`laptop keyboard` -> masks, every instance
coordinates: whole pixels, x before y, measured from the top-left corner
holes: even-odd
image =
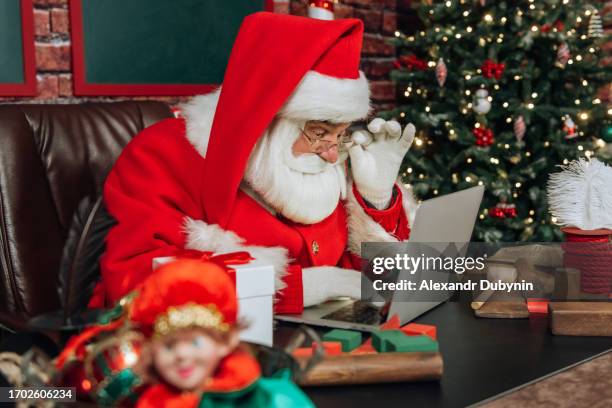
[[[332,320],[372,325],[373,324],[377,324],[381,322],[381,316],[378,308],[365,301],[356,301],[351,304],[334,311],[322,317],[322,319]]]

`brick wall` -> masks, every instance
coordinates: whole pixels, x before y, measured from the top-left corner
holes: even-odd
[[[395,48],[385,40],[392,39],[398,27],[398,3],[410,3],[410,1],[386,0],[341,0],[335,7],[335,18],[358,18],[363,20],[365,28],[361,67],[371,82],[373,104],[376,110],[389,108],[395,103],[395,86],[389,79],[389,73],[393,66],[393,62],[395,58]],[[290,0],[289,13],[297,15],[307,15],[308,0]]]
[[[171,104],[175,104],[187,98],[171,97],[88,97],[77,97],[73,95],[71,61],[70,23],[69,19],[68,0],[33,0],[34,11],[35,57],[36,65],[37,95],[33,97],[0,97],[0,102],[47,103],[70,103],[84,101],[106,101],[128,99],[152,99],[165,101]]]
[[[35,97],[0,97],[0,102],[27,102],[64,103],[95,100],[102,101],[126,99],[153,99],[175,104],[188,98],[180,97],[94,97],[82,98],[73,96],[72,86],[70,30],[68,4],[68,0],[33,0],[34,10],[38,93]],[[361,68],[370,79],[374,106],[377,110],[392,107],[395,102],[395,87],[389,79],[389,72],[393,67],[392,63],[395,58],[395,49],[385,41],[392,38],[397,29],[409,34],[418,28],[419,23],[414,10],[416,0],[340,0],[335,7],[336,18],[354,17],[364,21],[365,31]],[[308,0],[274,0],[274,11],[278,13],[290,13],[296,15],[307,15]],[[602,100],[610,100],[612,87],[608,87],[602,90]],[[612,1],[606,1],[606,12],[612,12]],[[606,46],[608,52],[612,49],[612,42]],[[605,31],[610,32],[610,26]]]
[[[0,97],[0,102],[68,103],[82,101],[103,100],[101,101],[128,99],[123,97],[91,97],[83,98],[74,96],[72,86],[70,30],[68,0],[34,0],[34,12],[38,93],[35,97]],[[355,17],[364,20],[366,33],[364,41],[362,68],[366,74],[372,81],[372,91],[375,107],[384,108],[391,106],[395,98],[395,89],[388,76],[394,57],[395,51],[384,39],[392,37],[397,27],[397,0],[342,0],[335,9],[337,18]],[[274,11],[278,13],[289,13],[299,15],[307,15],[308,0],[275,0]],[[129,99],[153,99],[175,104],[188,98],[180,97],[129,97]],[[402,4],[411,2],[404,0]]]

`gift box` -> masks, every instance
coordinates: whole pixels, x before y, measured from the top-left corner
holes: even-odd
[[[275,290],[275,274],[273,266],[252,266],[246,265],[230,265],[235,270],[236,284],[236,291],[238,302],[239,320],[247,323],[248,327],[242,331],[240,340],[269,346],[273,345],[273,301]],[[153,258],[153,270],[165,263],[172,261],[174,257]]]

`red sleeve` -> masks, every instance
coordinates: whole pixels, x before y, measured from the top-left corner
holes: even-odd
[[[172,256],[183,248],[185,241],[183,226],[186,216],[196,219],[203,219],[198,188],[201,184],[202,167],[204,160],[185,138],[184,120],[168,119],[146,129],[134,138],[123,151],[107,178],[104,187],[104,198],[107,209],[117,222],[108,235],[106,241],[106,251],[101,260],[102,283],[106,294],[106,300],[113,303],[133,289],[152,271],[152,259],[157,257]]]
[[[274,312],[280,314],[299,314],[303,312],[303,297],[302,274],[302,267],[298,264],[292,264],[287,267],[287,275],[282,279],[287,286],[277,295],[274,307]]]
[[[391,202],[388,208],[383,210],[379,210],[375,208],[371,208],[367,205],[355,186],[353,184],[353,192],[358,203],[369,216],[380,225],[389,233],[401,241],[409,239],[410,231],[407,214],[403,207],[401,190],[396,186],[394,187],[395,191],[395,198],[393,202]]]

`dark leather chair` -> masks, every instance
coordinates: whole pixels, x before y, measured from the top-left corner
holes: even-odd
[[[74,105],[0,105],[0,323],[14,327],[24,323],[27,318],[58,309],[60,305],[57,289],[58,269],[69,226],[76,207],[84,196],[100,196],[105,177],[123,148],[131,138],[144,128],[162,119],[173,116],[167,104],[148,101],[110,103],[89,103]]]

